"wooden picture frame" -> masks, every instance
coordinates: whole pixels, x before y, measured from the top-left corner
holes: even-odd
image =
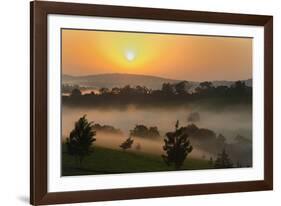
[[[30,159],[31,163],[30,170],[30,203],[35,205],[52,204],[85,202],[145,198],[207,194],[269,190],[273,190],[273,17],[269,16],[207,12],[177,10],[112,6],[69,3],[47,2],[36,1],[31,3],[30,8],[30,46],[31,50],[30,61],[31,76],[30,85],[30,116],[31,120],[30,137],[31,142],[30,151]],[[48,183],[47,179],[48,173],[47,162],[48,164],[47,151],[47,123],[48,113],[47,84],[48,80],[47,67],[47,35],[48,29],[47,16],[50,14],[91,16],[121,18],[171,21],[213,23],[223,24],[260,26],[264,28],[264,179],[255,181],[228,182],[218,183],[199,184],[145,187],[114,189],[91,190],[87,191],[57,192],[48,192]]]

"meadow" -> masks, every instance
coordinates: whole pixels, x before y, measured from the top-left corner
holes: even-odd
[[[94,147],[92,153],[83,160],[81,168],[76,158],[68,154],[67,154],[65,145],[63,145],[62,160],[62,176],[89,175],[114,174],[127,173],[144,172],[148,172],[173,171],[174,167],[166,165],[160,155],[156,155],[148,154],[140,152],[125,151],[112,149],[101,147]],[[207,160],[197,159],[188,157],[181,168],[181,170],[209,169],[213,168],[212,164]]]

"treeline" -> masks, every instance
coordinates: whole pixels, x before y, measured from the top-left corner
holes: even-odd
[[[61,87],[62,93],[70,93],[74,90],[76,89],[80,90],[89,89],[88,87],[82,87],[76,84],[72,85],[74,84],[62,84],[62,89]]]
[[[252,165],[252,141],[245,137],[240,135],[236,136],[231,143],[227,142],[225,136],[221,134],[217,134],[213,131],[209,129],[205,128],[200,128],[193,123],[183,126],[178,129],[181,133],[188,135],[194,147],[198,148],[211,154],[216,154],[220,151],[225,150],[228,152],[229,156],[234,163],[241,166],[248,166]],[[214,159],[211,156],[210,159]],[[208,157],[203,157],[206,158]]]
[[[227,86],[219,86],[215,87],[211,82],[201,82],[198,87],[192,88],[190,83],[186,81],[183,81],[176,84],[164,83],[161,89],[157,90],[153,90],[143,86],[132,87],[129,85],[122,87],[115,87],[111,89],[107,88],[100,88],[98,92],[93,92],[83,95],[78,88],[74,88],[68,96],[63,95],[62,100],[64,104],[73,105],[89,105],[87,106],[96,105],[125,105],[129,104],[150,105],[157,105],[184,104],[200,100],[205,100],[209,103],[219,104],[217,103],[228,104],[238,103],[249,104],[252,102],[252,87],[248,87],[244,82],[238,81],[229,87]]]
[[[116,129],[116,128],[110,125],[103,125],[96,123],[98,124],[95,124],[93,125],[93,129],[97,132],[109,133],[110,134],[123,135],[123,133],[120,129]]]

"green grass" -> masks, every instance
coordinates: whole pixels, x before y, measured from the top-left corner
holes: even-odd
[[[171,171],[175,169],[174,168],[165,164],[161,156],[145,154],[143,153],[135,153],[130,151],[126,151],[116,150],[105,148],[99,147],[95,147],[93,153],[84,159],[81,168],[79,168],[75,157],[71,156],[66,153],[65,148],[63,148],[62,161],[62,175],[65,176],[81,175],[104,174],[128,173],[141,172]],[[187,158],[182,166],[181,170],[185,170],[206,169],[210,168],[210,163],[206,160],[201,160],[197,159]]]

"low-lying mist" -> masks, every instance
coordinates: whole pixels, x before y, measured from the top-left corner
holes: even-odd
[[[96,108],[75,107],[63,106],[62,111],[62,137],[67,138],[74,125],[74,124],[81,116],[86,115],[88,120],[103,125],[109,125],[121,130],[123,134],[114,134],[101,132],[97,132],[95,145],[104,147],[121,150],[120,144],[128,138],[132,129],[137,125],[141,124],[151,127],[157,127],[161,137],[153,138],[133,137],[134,141],[131,151],[138,152],[160,155],[163,154],[163,139],[166,133],[174,130],[176,121],[179,120],[180,126],[185,127],[192,123],[196,124],[197,127],[209,129],[217,135],[222,134],[225,138],[225,144],[231,144],[228,148],[232,153],[232,157],[234,161],[242,161],[241,158],[243,158],[247,164],[251,164],[252,154],[251,146],[252,132],[252,112],[250,107],[246,106],[237,106],[230,108],[226,108],[222,110],[215,110],[197,107],[182,107],[160,108],[155,107],[143,108],[138,108],[131,106],[122,109],[118,108]],[[216,158],[216,155],[221,152],[219,147],[213,146],[213,149],[203,142],[192,142],[194,149],[189,156],[202,159]],[[242,136],[249,140],[246,146],[236,145],[235,140],[238,135]],[[195,122],[190,122],[188,117],[195,112],[201,116]],[[237,149],[241,147],[241,150]]]

